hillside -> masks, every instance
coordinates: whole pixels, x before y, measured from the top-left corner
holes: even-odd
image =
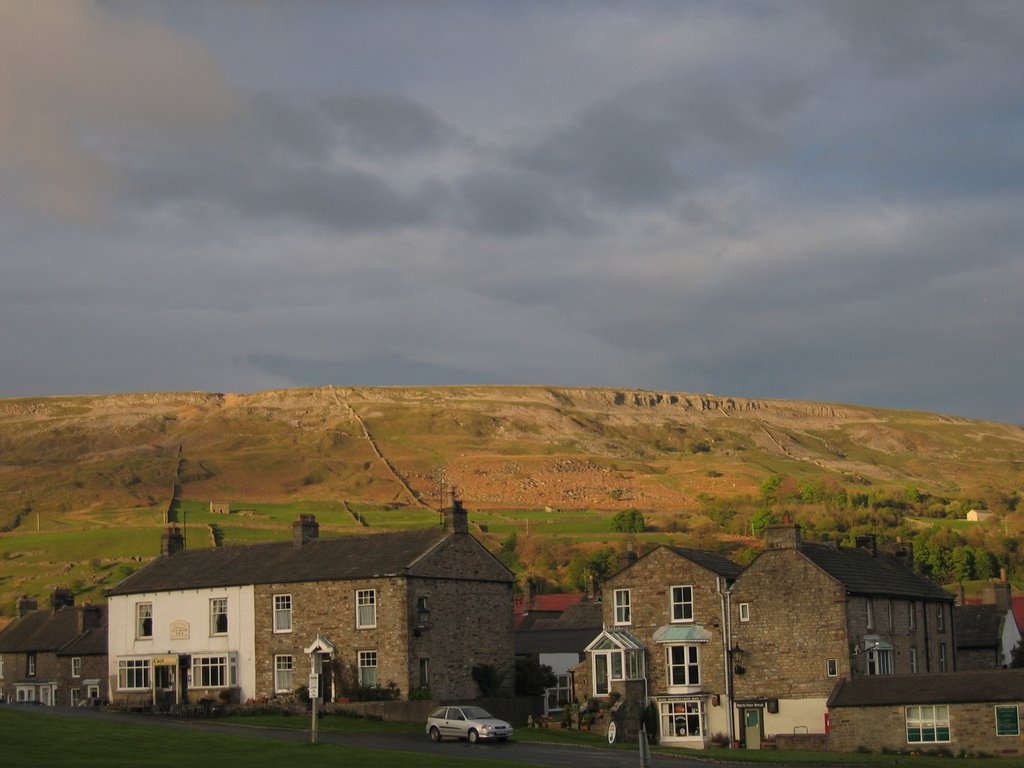
[[[988,506],[1000,514],[991,536],[1013,534],[1019,527],[1018,497],[1024,475],[1024,428],[997,423],[846,405],[596,389],[484,386],[439,388],[316,388],[241,394],[179,393],[0,400],[0,612],[8,614],[18,593],[43,593],[57,583],[71,584],[82,594],[96,596],[156,550],[165,518],[186,524],[191,547],[283,537],[296,511],[315,511],[328,535],[435,523],[442,483],[454,484],[489,544],[515,565],[561,579],[569,564],[544,548],[553,542],[570,543],[585,552],[613,542],[609,520],[618,510],[640,509],[648,527],[639,539],[719,542],[746,547],[756,511],[791,511],[821,534],[829,524],[841,532],[865,524],[884,534],[905,529],[913,516],[961,517],[969,506]],[[1002,563],[1017,567],[1006,545],[970,541],[960,542],[987,546]],[[772,477],[788,493],[767,498],[764,484]],[[230,515],[211,514],[210,501],[230,504]],[[873,519],[881,509],[896,509],[899,520]]]

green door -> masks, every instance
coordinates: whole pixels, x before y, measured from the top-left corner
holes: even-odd
[[[759,708],[744,708],[744,742],[747,749],[760,749],[762,736],[762,710]]]

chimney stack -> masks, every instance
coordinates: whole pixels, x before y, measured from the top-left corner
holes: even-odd
[[[801,533],[798,525],[790,523],[783,523],[781,524],[773,524],[766,527],[765,532],[765,543],[766,549],[798,549],[801,542]]]
[[[64,607],[74,606],[74,595],[71,589],[65,586],[54,588],[51,598],[51,608],[54,613]]]
[[[626,543],[626,548],[619,556],[618,560],[619,570],[623,570],[632,564],[637,561],[637,555],[632,542],[631,541]]]
[[[36,600],[26,595],[23,595],[17,599],[16,606],[16,611],[18,618],[23,617],[29,613],[38,610],[38,604]]]
[[[319,525],[314,514],[300,514],[298,518],[293,523],[293,543],[296,547],[300,547],[309,542],[319,538]]]
[[[444,530],[451,533],[468,533],[468,514],[463,505],[460,499],[458,499],[453,488],[450,494],[450,505],[442,511],[443,516]]]
[[[873,534],[860,534],[855,537],[855,544],[857,548],[868,550],[873,557],[877,556],[877,537]]]
[[[90,631],[99,628],[102,624],[102,607],[86,603],[82,606],[78,616],[78,629],[79,633]]]
[[[184,537],[180,527],[176,525],[167,526],[167,528],[161,537],[161,556],[165,557],[173,555],[185,549]]]

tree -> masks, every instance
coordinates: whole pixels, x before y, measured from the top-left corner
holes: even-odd
[[[646,527],[643,515],[638,509],[627,509],[621,511],[614,516],[612,520],[612,531],[616,532],[631,533],[640,533],[644,531]]]
[[[536,657],[516,658],[515,675],[515,692],[517,696],[531,696],[544,694],[546,688],[552,687],[557,683],[557,678],[549,665],[540,664]]]

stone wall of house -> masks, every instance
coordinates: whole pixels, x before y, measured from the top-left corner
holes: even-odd
[[[926,752],[934,750],[947,749],[955,753],[985,754],[995,756],[1024,756],[1024,724],[1020,720],[1020,715],[1024,710],[1024,701],[1014,703],[1018,709],[1018,735],[997,736],[994,703],[949,704],[950,738],[949,743],[911,744],[907,742],[905,706],[898,705],[834,708],[830,710],[831,732],[828,738],[828,748],[832,751],[850,752],[859,750],[909,752]]]
[[[997,669],[1001,667],[1001,652],[995,648],[976,648],[966,649],[960,648],[957,653],[957,671],[980,670]]]
[[[305,648],[311,646],[319,634],[335,646],[335,663],[330,682],[332,694],[336,695],[348,676],[357,675],[359,651],[377,651],[377,685],[385,686],[392,681],[402,692],[408,692],[410,683],[407,665],[409,620],[407,614],[406,579],[399,577],[392,578],[257,585],[255,589],[255,644],[256,696],[260,698],[274,696],[274,663],[276,655],[291,655],[293,659],[293,683],[295,687],[304,686],[311,671]],[[376,627],[357,629],[356,610],[356,593],[360,590],[376,590]],[[291,632],[274,632],[274,595],[291,595],[292,611]]]
[[[917,672],[940,672],[940,644],[945,645],[946,671],[953,671],[953,638],[949,605],[932,601],[860,596],[850,596],[847,605],[847,616],[852,650],[857,647],[859,652],[852,655],[851,663],[853,675],[868,674],[868,657],[865,651],[865,637],[877,637],[882,641],[893,645],[893,672],[898,674],[915,672],[912,651],[916,651]],[[938,612],[943,610],[943,626],[939,631]],[[870,601],[871,607],[870,614],[867,607]]]
[[[412,687],[423,687],[424,681],[419,679],[420,659],[426,659],[429,678],[426,683],[433,697],[442,700],[479,697],[481,693],[473,678],[472,671],[476,665],[493,666],[505,692],[510,695],[514,692],[513,585],[511,581],[472,581],[455,578],[432,578],[412,577],[409,582],[409,614],[412,620],[410,627],[408,672]],[[428,611],[423,615],[419,610],[422,600]]]
[[[294,686],[304,685],[311,668],[304,649],[312,644],[318,633],[335,646],[335,657],[331,672],[332,697],[345,695],[346,683],[357,680],[359,651],[377,651],[377,686],[386,687],[393,682],[403,697],[427,684],[434,698],[476,698],[480,693],[471,673],[474,665],[492,665],[510,694],[514,685],[513,612],[513,578],[505,567],[471,536],[460,533],[447,538],[411,569],[408,576],[360,580],[258,585],[255,592],[256,686],[258,698],[274,696],[274,656],[292,655]],[[376,590],[376,627],[363,629],[356,626],[356,592],[369,589]],[[273,632],[274,595],[289,594],[292,599],[292,632]],[[425,666],[428,680],[420,679]]]
[[[735,699],[827,698],[838,678],[850,675],[850,654],[846,629],[846,595],[843,587],[821,571],[795,549],[776,549],[763,552],[737,579],[731,594],[732,640],[743,652],[733,655]],[[827,659],[835,659],[836,676],[828,676]],[[748,606],[748,621],[740,620],[741,603]]]
[[[603,622],[608,627],[615,627],[615,590],[626,589],[630,591],[631,623],[620,627],[636,635],[647,646],[647,672],[650,696],[668,692],[667,667],[664,646],[655,642],[653,637],[656,630],[672,623],[672,586],[692,586],[694,623],[711,633],[710,641],[698,645],[701,690],[706,693],[721,693],[725,691],[724,638],[722,599],[717,589],[716,574],[665,547],[659,547],[608,580],[603,590]]]

